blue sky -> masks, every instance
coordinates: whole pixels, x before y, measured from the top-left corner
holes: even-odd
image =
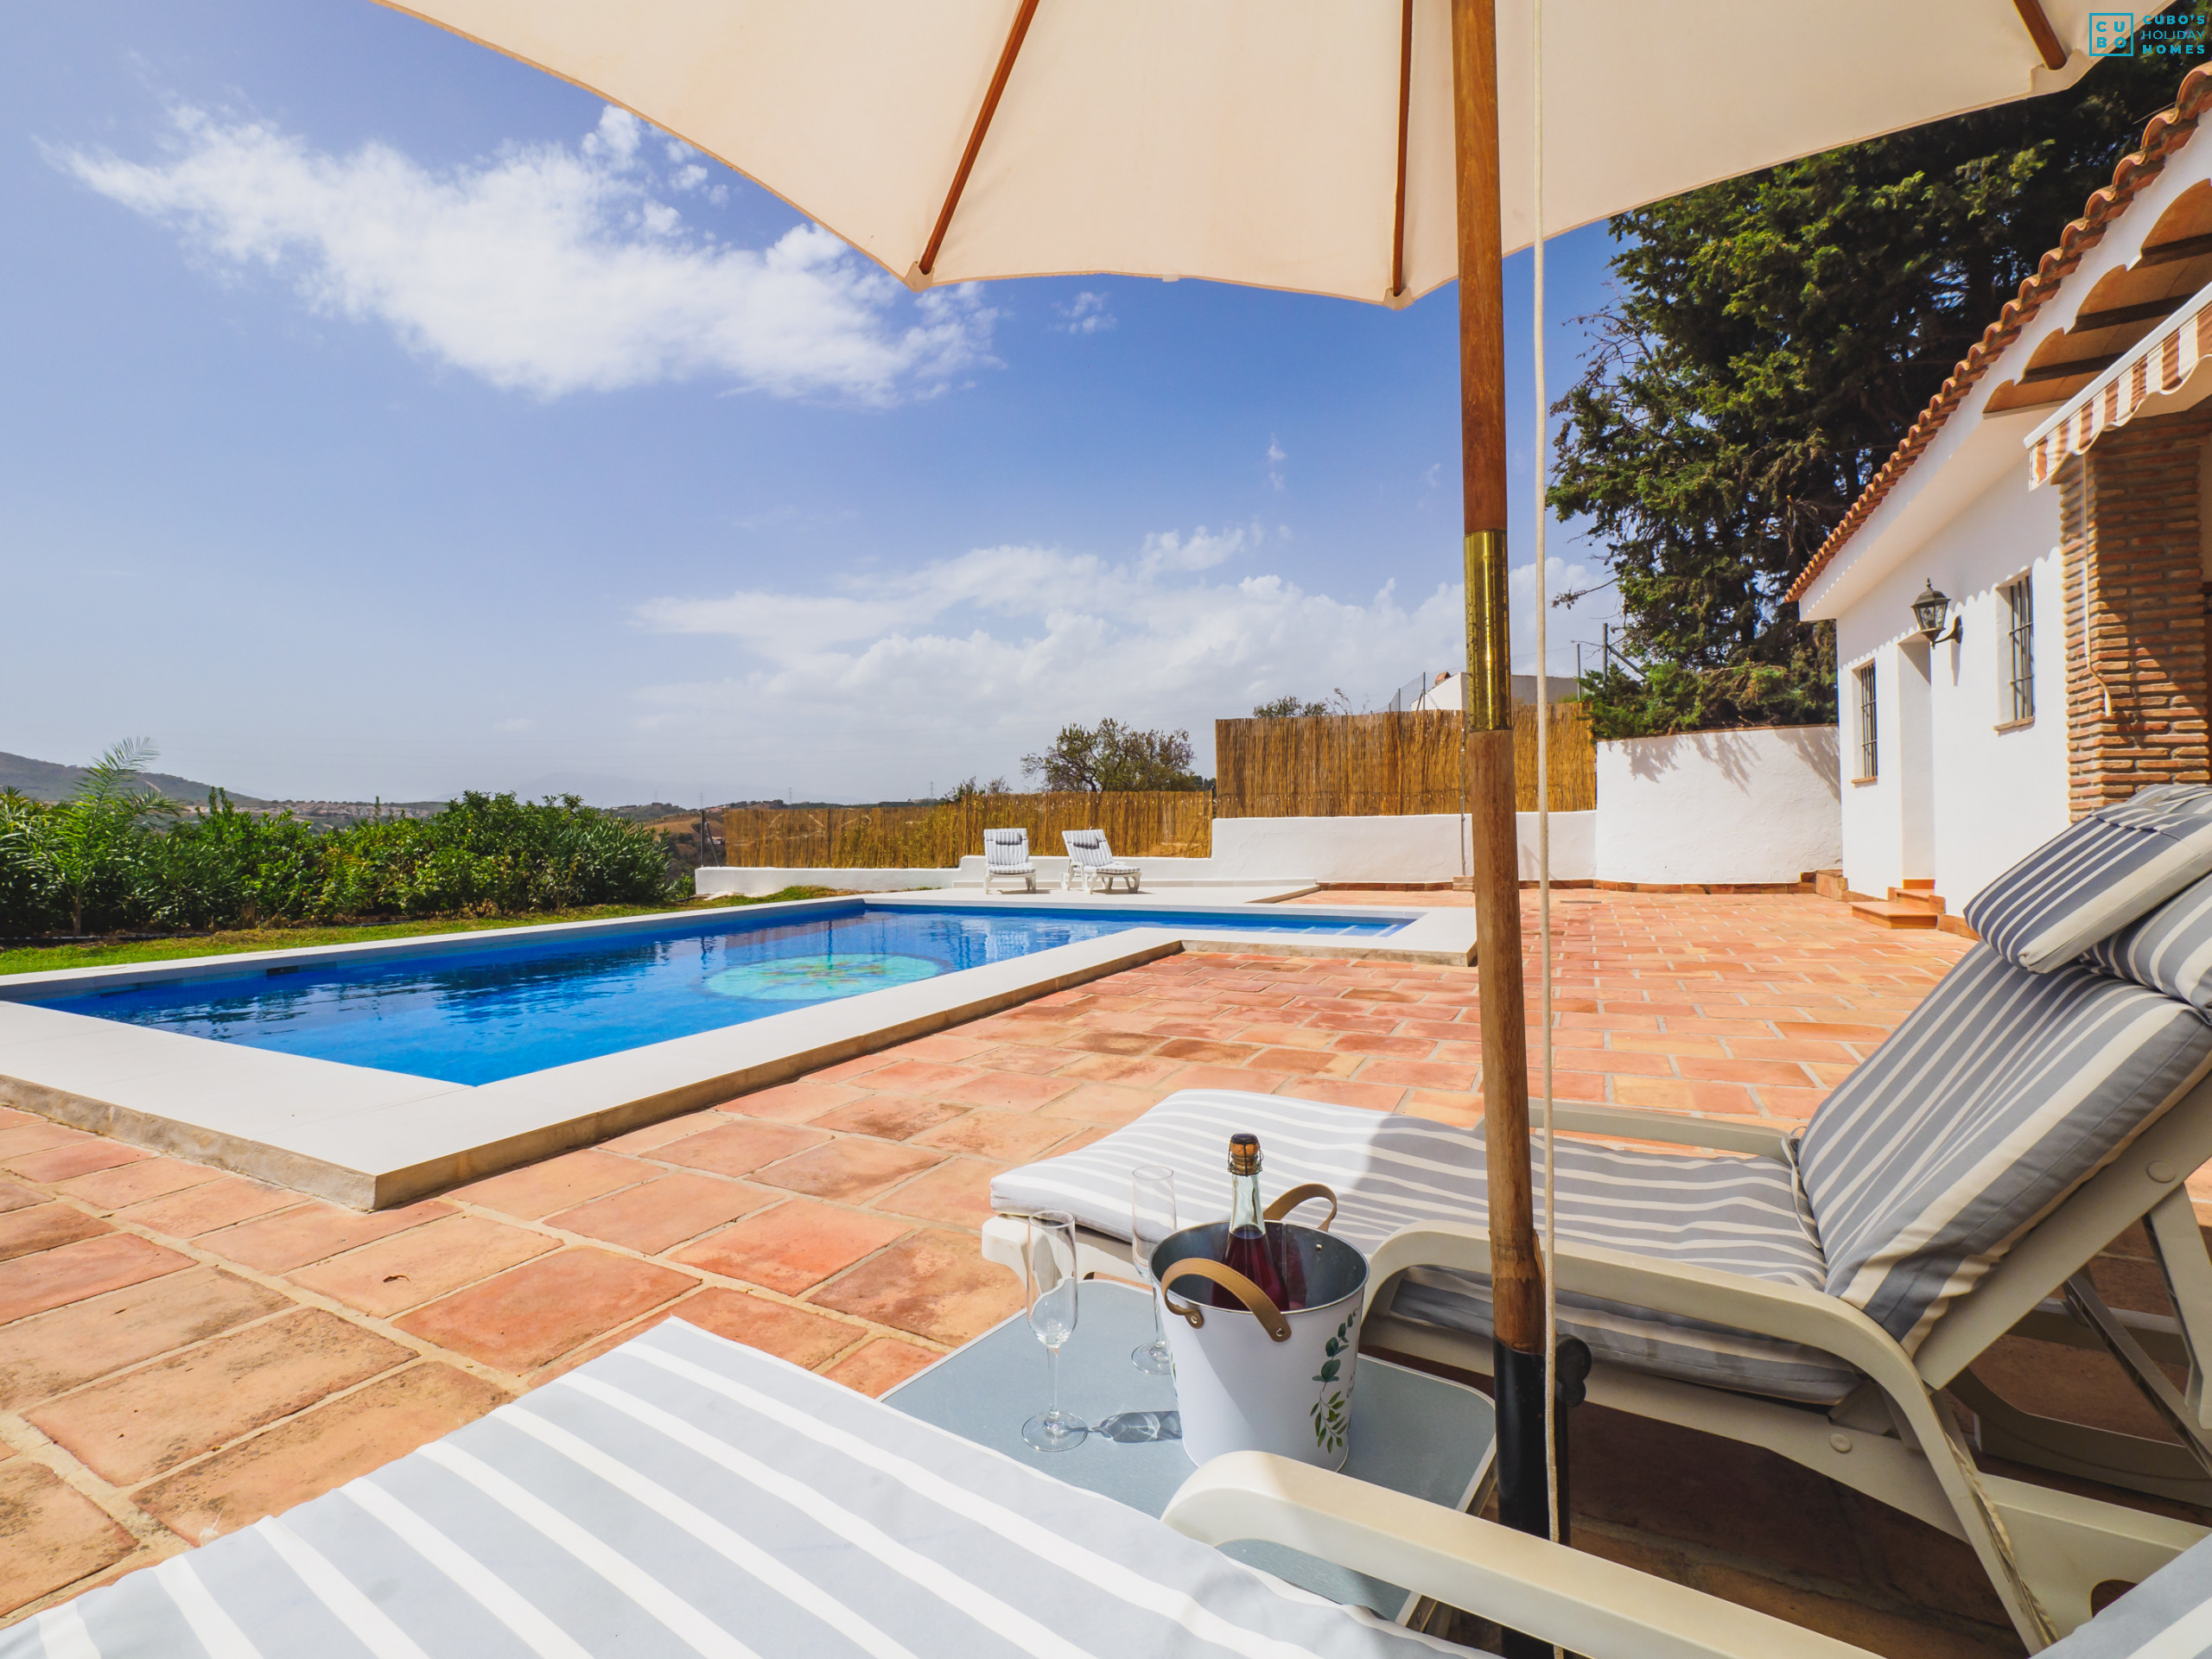
[[[1285,691],[1378,705],[1414,672],[1458,664],[1456,296],[1446,289],[1404,312],[1189,282],[1053,279],[915,297],[765,193],[568,86],[365,0],[78,0],[18,11],[0,78],[0,209],[14,232],[0,272],[1,750],[82,760],[124,734],[152,736],[168,769],[277,797],[429,798],[466,789],[576,790],[593,800],[891,798],[1018,768],[1064,722],[1105,716],[1190,729],[1210,770],[1212,721]],[[1531,667],[1534,410],[1527,255],[1507,273],[1518,667]],[[1548,360],[1554,397],[1575,372],[1580,316],[1604,302],[1608,239],[1595,229],[1551,245]],[[1605,595],[1552,620],[1555,671],[1611,610]],[[1554,580],[1586,583],[1591,552],[1554,529]]]

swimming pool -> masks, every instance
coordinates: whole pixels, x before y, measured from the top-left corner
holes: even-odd
[[[1243,932],[1373,938],[1398,931],[1412,918],[1247,909],[1208,912],[1032,907],[880,906],[859,902],[797,918],[736,913],[587,938],[505,938],[480,948],[399,950],[370,958],[209,970],[186,979],[22,999],[47,1007],[250,1046],[466,1084],[483,1084],[1148,925],[1187,929],[1194,920]]]

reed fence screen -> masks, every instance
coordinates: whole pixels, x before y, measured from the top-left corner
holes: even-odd
[[[1128,857],[1210,857],[1212,796],[1205,791],[1147,792],[1055,792],[976,796],[958,803],[913,805],[725,809],[723,819],[727,862],[731,866],[792,868],[946,868],[982,851],[982,831],[988,827],[1027,829],[1033,856],[1064,856],[1063,830],[1103,829],[1115,854]]]
[[[1455,710],[1270,719],[1247,718],[1216,721],[1217,793],[1214,811],[1217,817],[1390,816],[1461,811],[1461,714]],[[1596,806],[1595,753],[1587,712],[1578,702],[1552,704],[1549,745],[1550,805],[1553,810],[1589,810]],[[1530,812],[1537,808],[1536,709],[1527,704],[1516,706],[1515,741],[1518,810]]]

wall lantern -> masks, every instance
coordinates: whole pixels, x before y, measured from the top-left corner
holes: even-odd
[[[1911,607],[1919,632],[1930,644],[1957,640],[1961,636],[1961,622],[1954,621],[1948,632],[1943,632],[1944,623],[1950,612],[1950,600],[1929,582],[1924,584],[1923,593],[1912,602]]]

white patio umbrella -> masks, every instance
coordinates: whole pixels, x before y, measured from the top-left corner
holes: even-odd
[[[2123,39],[2092,39],[2091,0],[421,0],[400,8],[589,89],[743,172],[916,288],[982,279],[1092,273],[1225,281],[1399,306],[1459,277],[1468,613],[1468,753],[1500,1407],[1501,1510],[1510,1523],[1547,1529],[1548,1319],[1533,1227],[1507,625],[1501,256],[1535,239],[1785,159],[2069,86]]]

